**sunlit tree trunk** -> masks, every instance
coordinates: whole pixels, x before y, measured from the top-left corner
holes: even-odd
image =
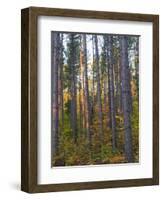
[[[112,138],[112,150],[115,151],[117,146],[117,142],[116,139],[117,141],[116,132],[116,127],[115,110],[115,106],[114,89],[114,85],[113,68],[113,40],[112,36],[107,36],[106,40],[107,44],[107,53],[108,69],[108,78],[109,82],[108,86],[109,90],[108,92],[110,96],[110,106],[109,104],[110,110],[111,122]]]
[[[97,82],[97,96],[98,112],[99,127],[99,131],[100,137],[101,142],[103,142],[103,123],[102,108],[101,93],[101,89],[100,76],[99,61],[99,55],[98,44],[98,40],[97,35],[94,36],[95,40],[95,52],[96,64]]]

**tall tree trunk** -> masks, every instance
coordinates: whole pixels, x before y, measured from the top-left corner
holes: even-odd
[[[52,148],[51,146],[52,154],[52,160],[54,155],[55,156],[58,152],[59,144],[59,135],[58,137],[59,131],[58,132],[59,126],[59,114],[58,97],[58,74],[59,60],[58,56],[59,50],[59,40],[60,38],[59,33],[54,32],[53,31],[51,35],[52,45],[52,58],[51,62],[52,72],[51,76],[52,84],[52,97],[51,95],[52,101],[52,139]]]
[[[107,77],[106,81],[108,86],[107,88],[108,88],[107,92],[108,100],[108,106],[109,110],[108,115],[108,125],[111,130],[112,126],[112,122],[111,118],[112,120],[111,111],[111,100],[110,87],[110,83],[109,68],[109,59],[110,61],[109,56],[109,47],[108,36],[105,35],[104,37],[104,41],[105,45],[103,46],[105,46],[106,56],[106,60],[107,70],[106,68]]]
[[[129,61],[128,57],[127,58],[128,62],[127,72],[128,78],[129,82],[128,80],[129,86],[130,84],[132,80],[131,66],[129,65]],[[129,97],[129,101],[130,101],[129,105],[130,113],[131,114],[133,110],[132,107],[132,97],[131,86],[128,87],[130,87],[130,91],[129,89],[130,94],[128,95]],[[127,50],[127,56],[128,56],[128,51],[131,49],[128,48],[128,44],[130,40],[129,36],[126,36]]]
[[[62,123],[61,124],[61,130],[63,130],[64,124],[64,107],[63,103],[64,105],[63,92],[63,34],[61,34],[60,37],[60,42],[59,40],[60,45],[58,46],[60,46],[59,51],[59,67],[58,71],[59,75],[58,87],[59,103],[60,110],[59,113],[60,117],[58,118],[60,119]]]
[[[104,81],[104,108],[106,111],[107,105],[107,80],[105,76]]]
[[[79,112],[80,120],[80,133],[84,133],[84,127],[85,129],[84,120],[84,115],[85,117],[84,110],[84,105],[83,90],[83,55],[82,48],[80,48],[80,53],[79,57],[80,55],[79,62],[80,67],[79,72],[79,110],[80,114]],[[80,40],[80,47],[82,43],[81,37]]]
[[[132,162],[133,160],[132,141],[132,133],[131,126],[130,111],[131,89],[130,83],[129,68],[128,56],[127,41],[127,36],[121,36],[120,44],[121,46],[121,69],[122,87],[122,100],[124,119],[125,137],[125,155],[126,159],[128,162]]]
[[[75,60],[75,46],[74,42],[75,44],[74,37],[75,35],[74,34],[70,34],[70,42],[71,46],[70,50],[71,48],[70,57],[70,61],[71,77],[71,121],[72,133],[75,144],[77,140],[77,100],[76,96],[77,91],[76,86],[76,77]]]
[[[112,138],[112,150],[115,151],[117,146],[117,141],[116,130],[116,126],[115,111],[115,107],[114,90],[114,84],[113,67],[113,40],[112,36],[106,36],[107,50],[108,72],[108,86],[109,92],[108,90],[110,103],[109,105],[110,109],[110,113],[109,117],[111,117],[111,122]]]
[[[122,112],[122,88],[121,75],[121,69],[120,60],[120,56],[119,54],[118,61],[118,66],[119,80],[118,90],[119,92],[118,91],[119,95],[119,110],[121,114]]]
[[[78,99],[79,111],[78,109],[79,115],[79,128],[80,136],[82,132],[83,134],[83,122],[82,124],[83,119],[82,106],[82,87],[81,80],[82,82],[81,77],[81,72],[79,75],[80,82],[79,80],[79,88],[78,92],[79,98]]]
[[[135,60],[136,74],[136,82],[137,94],[138,104],[139,102],[139,36],[136,41],[135,54],[136,55],[135,58],[136,56]]]
[[[119,84],[120,84],[119,77],[119,65],[118,56],[116,55],[114,55],[116,59],[114,60],[116,60],[114,64],[114,68],[115,80],[115,90],[116,88],[115,93],[115,108],[117,115],[119,113],[120,107],[120,99]]]
[[[84,54],[83,56],[84,52],[83,54],[83,48],[81,48],[80,53],[80,68],[81,84],[81,93],[82,109],[82,119],[83,133],[85,133],[86,127],[86,117],[85,119],[86,114],[86,110],[85,95],[85,90],[84,92],[85,84],[84,71],[83,58]]]
[[[94,36],[95,40],[95,49],[96,65],[97,81],[97,95],[98,113],[99,127],[99,131],[101,143],[102,143],[104,138],[103,137],[103,122],[102,109],[101,94],[101,89],[100,76],[99,61],[99,57],[98,42],[97,35]]]
[[[94,111],[95,101],[95,59],[94,46],[94,42],[93,41],[94,39],[92,35],[92,53],[93,57],[92,68],[92,96],[91,111],[91,125],[93,120],[94,115]]]
[[[91,112],[89,111],[91,111],[90,106],[90,101],[89,90],[88,77],[88,73],[87,58],[87,49],[86,36],[87,35],[83,34],[83,44],[84,60],[83,58],[84,64],[83,62],[84,66],[84,75],[85,85],[84,92],[85,90],[86,106],[86,123],[87,135],[89,144],[89,148],[91,148],[91,138],[90,123],[91,120],[90,115]]]

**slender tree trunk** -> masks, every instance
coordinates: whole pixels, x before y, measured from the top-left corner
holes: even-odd
[[[128,61],[127,74],[129,81],[128,82],[130,86],[129,86],[130,88],[129,92],[131,93],[127,96],[129,96],[129,100],[130,104],[129,102],[130,115],[131,114],[133,110],[132,105],[132,100],[131,85],[130,84],[132,79],[132,75],[129,63],[129,59],[127,58]],[[126,36],[127,50],[127,57],[128,55],[129,47],[128,49],[129,36]]]
[[[131,96],[130,98],[131,92],[130,80],[129,73],[129,69],[128,56],[127,41],[127,37],[125,36],[121,36],[120,45],[121,43],[121,69],[122,87],[122,100],[124,119],[125,137],[125,155],[126,159],[128,162],[132,162],[133,160],[132,141],[132,132],[131,128],[130,109],[130,102]]]
[[[91,112],[91,125],[94,117],[94,113],[95,99],[95,57],[94,48],[94,44],[93,39],[94,39],[92,35],[92,53],[93,57],[92,70],[92,97]]]
[[[110,88],[110,84],[109,69],[109,59],[110,61],[109,56],[109,49],[108,36],[104,36],[104,40],[105,46],[104,44],[106,53],[106,60],[107,70],[106,74],[107,72],[107,78],[106,80],[108,87],[107,86],[108,91],[107,89],[108,103],[108,109],[109,107],[108,114],[108,125],[110,129],[112,128],[111,117],[112,119],[111,114],[111,99]]]
[[[135,49],[136,47],[135,52],[136,56],[135,60],[136,74],[136,82],[137,94],[138,104],[139,102],[139,36],[136,41],[136,45]]]
[[[107,80],[105,76],[104,83],[104,108],[106,111],[107,105]]]
[[[118,90],[119,96],[119,110],[121,114],[122,112],[122,88],[121,75],[121,69],[120,60],[120,56],[119,54],[118,61],[118,66],[119,80]]]
[[[121,46],[120,45],[121,41],[121,37],[119,35],[117,38],[118,42],[118,46],[119,44],[118,49],[119,52],[117,58],[118,72],[118,82],[119,82],[118,86],[119,100],[119,110],[121,114],[122,112],[122,108],[123,110],[122,103],[122,81],[121,74],[122,76],[121,69]]]
[[[84,55],[83,50],[83,48],[81,48],[80,53],[80,68],[81,72],[80,70],[81,76],[81,94],[82,110],[82,119],[83,133],[85,133],[86,127],[86,116],[85,118],[86,114],[86,108],[85,93],[84,89],[85,87],[85,79],[84,75],[85,76],[84,72],[83,57],[84,59],[83,55],[84,57],[83,53]]]
[[[61,45],[61,54],[62,58],[61,67],[61,104],[62,108],[61,112],[62,118],[62,128],[64,128],[64,104],[63,91],[64,93],[63,88],[64,90],[63,85],[63,68],[64,62],[63,53],[64,49],[63,44],[63,35],[62,33],[62,38],[61,43],[62,47]]]
[[[118,63],[119,65],[117,55],[113,55],[116,57],[116,61],[114,65],[115,80],[115,90],[116,88],[115,95],[115,109],[117,114],[118,114],[120,109],[118,108],[120,107],[119,102],[119,98],[120,100],[119,95],[120,97],[119,90],[119,83],[120,85],[119,80],[119,75],[118,70],[119,68]]]
[[[84,101],[83,94],[83,88],[82,90],[83,84],[83,79],[82,74],[83,76],[83,70],[82,72],[83,68],[83,64],[82,62],[83,58],[83,54],[81,49],[80,48],[80,53],[79,57],[80,55],[79,63],[80,67],[79,72],[79,110],[80,114],[79,112],[80,118],[80,133],[83,133],[84,131],[84,105],[83,101],[84,103],[83,99]],[[82,42],[80,39],[80,47],[82,43]]]
[[[81,77],[79,74],[80,77],[79,88],[78,92],[79,96],[79,102],[78,100],[79,108],[79,131],[81,136],[81,133],[83,133],[83,125],[82,120],[83,120],[82,105],[82,89],[81,85],[82,87],[81,81]]]
[[[77,97],[76,92],[77,94],[76,85],[76,77],[75,60],[75,52],[76,54],[75,49],[74,38],[74,34],[70,34],[70,41],[71,47],[70,60],[71,76],[71,121],[72,133],[75,144],[77,140],[77,100],[76,95]]]
[[[99,125],[99,129],[100,139],[102,143],[103,141],[103,122],[102,109],[101,94],[101,89],[100,76],[99,61],[99,57],[98,42],[97,35],[94,36],[95,40],[95,49],[96,65],[97,81],[97,94],[98,110],[98,115]]]
[[[60,46],[59,53],[59,70],[58,68],[59,76],[58,87],[59,103],[60,111],[59,113],[60,117],[59,117],[62,123],[61,124],[61,130],[63,130],[64,124],[64,107],[63,103],[64,105],[63,92],[63,34],[61,34],[60,37],[60,42],[59,40],[60,45],[58,46]]]
[[[58,73],[59,61],[58,57],[59,49],[59,40],[60,38],[59,33],[53,32],[52,33],[51,37],[52,43],[52,61],[51,59],[52,65],[51,64],[52,69],[52,73],[51,77],[52,81],[52,97],[51,95],[52,101],[52,149],[52,160],[54,155],[55,156],[58,152],[59,144],[59,114],[58,97]]]
[[[83,62],[84,66],[84,73],[85,83],[85,87],[84,92],[85,90],[86,106],[86,123],[87,135],[89,144],[89,148],[91,148],[91,138],[90,123],[91,120],[90,115],[90,100],[89,91],[88,76],[88,71],[87,67],[88,69],[87,62],[87,49],[86,36],[87,35],[83,34],[83,44],[84,60],[83,58],[84,64]]]
[[[112,36],[106,36],[107,38],[106,37],[107,45],[107,52],[108,68],[108,73],[109,85],[108,83],[109,92],[108,92],[110,96],[110,106],[109,104],[110,109],[111,121],[112,139],[112,150],[115,151],[117,146],[117,140],[116,131],[116,127],[115,110],[115,106],[114,89],[114,84],[113,67],[113,40]]]

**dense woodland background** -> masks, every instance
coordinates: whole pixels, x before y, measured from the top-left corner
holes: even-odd
[[[52,149],[52,166],[84,165],[135,162],[139,162],[139,36],[124,35],[92,34],[70,33],[52,32],[51,36],[52,74],[51,78],[52,88],[51,96],[52,108]]]

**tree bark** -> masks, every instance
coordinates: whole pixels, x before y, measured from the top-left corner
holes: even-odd
[[[63,91],[63,63],[64,65],[63,60],[63,34],[60,34],[59,49],[59,70],[58,68],[59,78],[58,85],[59,105],[60,109],[59,110],[59,116],[60,114],[59,119],[60,119],[62,123],[61,124],[61,130],[63,130],[64,124],[64,106]]]
[[[90,101],[89,90],[88,75],[87,57],[87,49],[86,36],[85,34],[81,35],[83,36],[83,47],[84,59],[83,57],[84,64],[83,62],[84,67],[84,71],[85,89],[84,87],[86,102],[85,101],[86,105],[86,123],[87,135],[89,144],[89,148],[91,148],[91,138],[90,123],[91,120],[90,115],[91,111],[90,106]]]
[[[124,119],[125,135],[125,155],[126,159],[128,162],[132,162],[133,160],[132,141],[132,133],[131,126],[130,111],[131,89],[130,83],[129,68],[128,56],[127,41],[127,36],[121,36],[120,44],[121,46],[121,70],[122,88],[122,102]]]
[[[115,110],[115,106],[114,89],[114,84],[113,67],[113,40],[112,36],[106,36],[107,38],[106,37],[107,47],[107,52],[108,68],[108,78],[109,82],[108,84],[109,92],[108,92],[110,96],[110,106],[109,104],[110,110],[111,122],[112,138],[112,150],[115,151],[117,146],[117,140],[116,131],[116,127]]]
[[[83,122],[82,124],[83,119],[82,106],[82,91],[81,76],[81,72],[79,75],[80,82],[79,83],[79,88],[78,92],[79,96],[78,100],[79,108],[78,112],[79,110],[79,130],[80,136],[83,132]]]
[[[96,65],[97,81],[97,95],[98,113],[99,127],[99,131],[101,143],[103,143],[103,122],[102,109],[101,94],[101,89],[100,76],[99,61],[99,57],[98,42],[97,35],[94,36],[95,40],[95,51]]]
[[[75,49],[76,49],[75,46],[74,36],[75,36],[74,34],[70,34],[70,63],[71,79],[71,91],[70,89],[71,93],[71,121],[72,133],[75,144],[77,141],[77,100],[76,96],[77,92],[76,85],[76,77],[75,60],[75,52],[76,54]]]
[[[135,58],[136,56],[135,60],[136,74],[136,80],[137,94],[138,104],[139,102],[139,36],[136,40],[135,55],[136,55]]]
[[[59,37],[60,39],[59,33],[53,32],[52,33],[51,37],[52,43],[52,61],[51,59],[52,66],[51,64],[52,69],[52,73],[51,77],[52,81],[52,97],[51,95],[52,101],[52,149],[51,147],[52,153],[52,158],[58,153],[59,143],[59,114],[58,97],[58,75],[59,59],[58,55],[59,51]]]
[[[93,120],[94,116],[94,112],[95,100],[95,60],[94,45],[94,40],[93,42],[94,38],[92,35],[92,53],[93,57],[92,68],[92,94],[91,92],[92,96],[91,109],[91,125]]]

